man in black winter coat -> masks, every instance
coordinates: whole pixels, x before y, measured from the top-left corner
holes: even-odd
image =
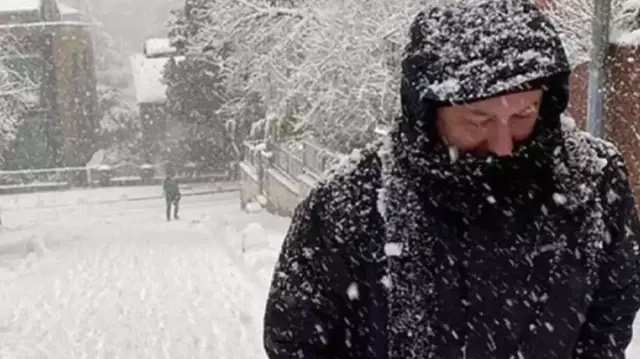
[[[556,30],[529,1],[485,1],[434,8],[418,15],[410,30],[410,40],[402,66],[401,97],[404,115],[388,139],[366,149],[329,175],[297,208],[275,269],[265,315],[264,344],[269,358],[323,358],[400,359],[419,358],[516,359],[623,358],[632,335],[632,324],[639,306],[639,223],[622,158],[614,145],[581,132],[561,114],[567,109],[569,66]]]

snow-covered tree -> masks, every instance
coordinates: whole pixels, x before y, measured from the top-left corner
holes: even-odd
[[[200,19],[206,10],[206,20],[197,31],[191,33],[185,47],[185,54],[199,57],[218,68],[225,91],[225,101],[216,114],[239,127],[256,120],[247,118],[246,109],[256,109],[262,123],[277,127],[282,121],[314,136],[322,143],[341,150],[360,145],[368,140],[376,123],[389,120],[398,115],[399,62],[409,23],[426,2],[373,0],[366,2],[355,0],[312,0],[291,3],[255,0],[219,0],[206,2],[208,7],[199,11]],[[270,134],[274,132],[263,127],[261,133]]]
[[[126,55],[121,51],[112,37],[102,27],[95,27],[93,35],[95,50],[97,82],[98,105],[100,122],[100,147],[108,149],[109,157],[118,161],[131,159],[138,151],[141,128],[130,89],[131,71],[126,60]]]
[[[207,25],[213,2],[205,0],[187,0],[182,8],[173,10],[168,23],[171,42],[178,50],[179,56],[170,60],[165,70],[165,81],[167,85],[167,111],[174,119],[186,125],[193,134],[182,140],[181,148],[186,149],[187,160],[203,164],[224,163],[240,158],[241,143],[244,137],[241,133],[248,133],[248,129],[243,131],[234,121],[230,121],[219,113],[221,104],[227,101],[228,92],[224,86],[219,65],[208,60],[204,48],[199,51],[188,51],[201,32]]]
[[[544,5],[543,8],[557,26],[563,38],[564,43],[571,61],[574,66],[589,61],[591,55],[592,43],[592,23],[594,11],[594,0],[549,0],[543,1]],[[636,0],[613,0],[612,7],[611,38],[615,39],[633,30],[634,22],[638,23],[638,11],[640,11],[640,2]]]
[[[613,35],[618,42],[624,43],[629,42],[635,44],[640,44],[640,1],[636,0],[624,0],[621,4],[619,13],[614,24],[614,28]]]
[[[339,0],[274,1],[264,0],[189,0],[182,17],[174,21],[173,33],[188,58],[197,58],[203,68],[198,73],[203,82],[221,81],[223,105],[215,111],[217,120],[235,124],[234,128],[245,128],[248,122],[256,133],[268,135],[279,132],[268,129],[287,127],[313,135],[322,143],[338,150],[347,150],[368,141],[376,124],[389,121],[398,115],[399,62],[406,40],[406,32],[413,17],[431,1]],[[590,32],[594,0],[546,0],[545,10],[558,26],[572,62],[575,66],[589,59],[591,48]],[[623,0],[615,0],[614,17],[621,20]],[[247,109],[256,109],[257,118],[247,117]],[[204,70],[208,66],[215,67],[215,71]]]
[[[21,71],[13,65],[22,57],[26,55],[19,50],[18,39],[10,33],[0,34],[0,80],[0,162],[4,162],[4,154],[12,145],[20,128],[25,113],[33,103],[38,96],[36,95],[40,88],[40,79],[31,76],[29,71]]]

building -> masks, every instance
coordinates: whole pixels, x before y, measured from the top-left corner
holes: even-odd
[[[160,163],[170,160],[166,150],[171,138],[178,138],[182,130],[181,125],[167,114],[166,107],[167,97],[166,93],[167,87],[163,80],[164,70],[170,60],[180,61],[182,57],[176,55],[176,48],[170,45],[169,39],[163,38],[151,38],[144,43],[142,53],[137,53],[131,56],[130,60],[134,83],[137,103],[142,127],[146,163]]]
[[[0,38],[5,49],[0,56],[0,62],[20,79],[29,79],[29,86],[21,90],[28,92],[28,110],[14,147],[8,157],[7,166],[11,168],[31,168],[81,166],[89,160],[95,149],[95,138],[99,125],[92,35],[90,27],[95,25],[89,18],[73,8],[57,4],[56,0],[1,0],[0,5]]]

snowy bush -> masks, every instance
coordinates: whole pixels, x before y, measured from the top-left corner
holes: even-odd
[[[138,160],[141,144],[141,136],[142,130],[134,100],[129,93],[131,73],[125,54],[118,48],[115,40],[101,27],[92,28],[95,47],[98,106],[98,116],[100,120],[99,146],[107,151],[106,160],[114,164],[124,161],[134,161]]]

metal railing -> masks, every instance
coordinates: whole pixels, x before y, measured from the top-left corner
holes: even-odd
[[[272,150],[273,154],[273,166],[280,170],[282,172],[294,178],[302,174],[304,165],[301,158],[282,146],[278,145],[274,145]]]
[[[22,188],[47,188],[54,189],[59,188],[105,186],[116,184],[130,184],[149,183],[155,178],[156,182],[162,175],[163,164],[145,164],[141,165],[129,163],[112,166],[101,165],[97,166],[52,168],[40,169],[10,170],[0,171],[0,190],[4,191],[11,190],[18,190]],[[216,173],[199,169],[196,164],[188,163],[177,169],[175,177],[187,181],[216,180],[227,179],[229,173]]]
[[[89,183],[91,176],[91,168],[83,167],[66,167],[64,168],[36,169],[20,170],[0,171],[0,186],[9,187],[39,186],[72,185],[81,186]]]
[[[244,162],[251,165],[256,168],[260,167],[259,166],[261,154],[261,150],[265,148],[265,147],[262,141],[245,141],[243,144],[243,158]]]
[[[340,155],[306,140],[300,141],[293,141],[269,145],[270,159],[269,161],[262,159],[265,153],[266,146],[259,141],[249,141],[244,143],[244,163],[258,169],[271,166],[290,177],[295,178],[303,174],[308,174],[318,178],[320,177],[339,161]]]
[[[340,156],[337,154],[319,146],[308,141],[303,141],[304,150],[303,151],[303,163],[306,169],[307,168],[309,173],[318,177],[327,171],[339,161]]]

